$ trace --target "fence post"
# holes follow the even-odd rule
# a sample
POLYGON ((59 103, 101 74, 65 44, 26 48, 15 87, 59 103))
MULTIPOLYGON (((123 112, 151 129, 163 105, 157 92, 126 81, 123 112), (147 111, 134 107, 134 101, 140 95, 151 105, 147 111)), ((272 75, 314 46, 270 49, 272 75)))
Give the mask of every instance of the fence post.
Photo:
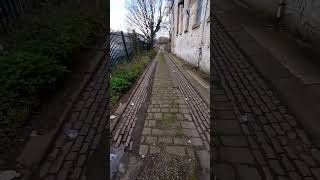
POLYGON ((128 61, 130 59, 128 51, 125 40, 123 31, 121 31, 122 40, 125 48, 126 54, 128 61))
POLYGON ((131 46, 133 49, 134 54, 137 54, 138 53, 137 44, 136 37, 135 36, 135 32, 133 29, 132 31, 131 39, 132 43, 131 41, 131 46))

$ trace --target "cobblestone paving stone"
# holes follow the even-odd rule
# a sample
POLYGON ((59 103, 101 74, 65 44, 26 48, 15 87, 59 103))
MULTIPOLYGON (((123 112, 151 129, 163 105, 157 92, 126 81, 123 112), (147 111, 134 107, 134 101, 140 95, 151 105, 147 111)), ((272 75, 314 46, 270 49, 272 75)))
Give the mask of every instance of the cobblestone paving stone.
MULTIPOLYGON (((178 85, 181 92, 185 98, 187 106, 191 113, 190 114, 195 123, 196 128, 198 131, 201 137, 205 142, 205 147, 206 145, 207 150, 210 150, 210 117, 209 108, 197 92, 193 88, 190 83, 188 83, 187 79, 184 77, 177 67, 172 61, 168 61, 169 65, 172 69, 170 72, 172 77, 176 84, 178 85)), ((192 119, 188 116, 187 117, 188 119, 192 119)), ((184 125, 182 126, 188 126, 186 125, 182 124, 184 125)))
POLYGON ((252 65, 248 63, 246 58, 228 35, 223 26, 222 26, 213 15, 212 20, 211 46, 213 54, 212 61, 212 69, 214 80, 212 92, 214 102, 211 110, 213 115, 212 120, 214 124, 213 135, 214 141, 213 158, 214 162, 213 166, 214 170, 213 172, 217 179, 253 179, 257 180, 262 179, 320 179, 320 163, 319 152, 315 147, 297 121, 295 117, 279 99, 275 91, 273 91, 257 72, 252 65))
POLYGON ((93 153, 100 141, 102 131, 106 129, 109 118, 106 110, 107 100, 106 102, 108 85, 105 76, 107 72, 107 64, 105 61, 101 66, 90 82, 85 88, 83 92, 81 92, 80 99, 73 108, 70 116, 63 128, 64 131, 71 129, 78 131, 78 136, 73 139, 68 138, 63 132, 57 139, 52 150, 41 166, 39 175, 41 179, 50 180, 77 180, 79 179, 86 180, 86 162, 92 153, 93 153))
POLYGON ((162 57, 159 61, 155 74, 151 98, 151 101, 148 107, 148 115, 145 121, 139 151, 139 155, 151 155, 157 153, 166 153, 178 156, 189 157, 193 157, 197 154, 201 168, 209 174, 209 139, 207 134, 209 131, 209 108, 179 71, 176 66, 168 56, 162 57))
POLYGON ((137 115, 138 111, 145 102, 147 95, 147 88, 149 83, 151 79, 152 72, 154 71, 156 65, 156 61, 153 61, 147 71, 142 81, 128 105, 125 110, 121 117, 120 122, 120 123, 117 127, 115 132, 113 136, 113 139, 115 147, 119 147, 120 144, 125 144, 125 147, 130 147, 131 150, 132 148, 132 142, 131 135, 137 121, 137 115))

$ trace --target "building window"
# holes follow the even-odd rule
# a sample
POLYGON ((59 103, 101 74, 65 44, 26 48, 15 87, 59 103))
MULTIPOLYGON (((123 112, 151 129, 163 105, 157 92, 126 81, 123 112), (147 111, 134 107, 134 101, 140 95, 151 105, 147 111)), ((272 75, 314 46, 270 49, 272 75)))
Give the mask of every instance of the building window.
POLYGON ((180 30, 179 32, 181 33, 179 34, 182 34, 183 28, 183 5, 180 4, 179 6, 179 10, 180 14, 179 12, 180 16, 180 28, 179 26, 180 30))
POLYGON ((177 36, 179 33, 179 16, 180 12, 179 5, 177 11, 177 15, 176 20, 177 18, 176 32, 177 36))
POLYGON ((199 26, 200 24, 201 17, 202 7, 203 0, 197 0, 196 8, 196 12, 194 14, 194 19, 193 28, 195 28, 199 26))
POLYGON ((186 16, 185 27, 185 32, 189 31, 188 30, 189 25, 190 13, 190 0, 187 0, 185 11, 186 16))

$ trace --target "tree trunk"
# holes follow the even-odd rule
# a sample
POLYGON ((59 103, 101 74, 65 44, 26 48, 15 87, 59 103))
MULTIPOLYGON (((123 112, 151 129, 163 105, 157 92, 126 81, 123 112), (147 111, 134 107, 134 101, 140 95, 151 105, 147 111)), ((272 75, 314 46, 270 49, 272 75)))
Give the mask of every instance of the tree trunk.
POLYGON ((149 48, 148 46, 149 49, 153 48, 154 41, 153 38, 152 38, 149 43, 149 48))

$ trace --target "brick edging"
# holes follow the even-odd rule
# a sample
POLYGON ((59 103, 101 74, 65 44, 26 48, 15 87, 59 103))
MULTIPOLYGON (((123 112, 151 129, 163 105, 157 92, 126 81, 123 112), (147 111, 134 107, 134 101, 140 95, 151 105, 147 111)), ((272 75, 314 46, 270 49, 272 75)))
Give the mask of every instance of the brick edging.
POLYGON ((123 113, 127 107, 131 100, 133 96, 137 90, 145 76, 150 67, 152 63, 156 58, 159 54, 159 50, 157 54, 155 57, 154 57, 145 69, 143 73, 140 77, 137 84, 136 85, 130 95, 126 103, 122 106, 121 105, 117 108, 116 112, 118 112, 117 116, 114 120, 112 124, 110 122, 110 131, 111 135, 117 125, 123 113))
MULTIPOLYGON (((35 172, 34 171, 35 169, 39 170, 39 166, 44 160, 44 159, 50 151, 62 128, 65 123, 72 108, 78 99, 81 93, 86 86, 92 78, 96 73, 98 68, 106 57, 106 51, 97 51, 100 52, 96 56, 98 60, 96 61, 94 65, 90 66, 88 71, 85 72, 84 78, 81 83, 79 88, 72 93, 70 102, 68 102, 65 109, 59 118, 54 129, 53 129, 46 134, 45 135, 32 137, 27 143, 24 148, 24 149, 16 159, 16 161, 23 165, 28 164, 24 170, 27 170, 24 175, 23 180, 31 180, 32 176, 35 172), (30 148, 30 149, 34 146, 39 144, 41 141, 41 143, 45 142, 42 147, 37 145, 37 154, 38 158, 32 162, 24 163, 24 157, 30 153, 25 149, 30 148)), ((101 46, 105 48, 106 43, 101 46)))
POLYGON ((192 87, 195 91, 202 99, 206 104, 209 108, 210 107, 210 103, 209 105, 208 103, 205 99, 205 98, 191 82, 189 79, 190 78, 187 78, 181 67, 178 66, 175 61, 171 59, 173 58, 169 56, 171 55, 166 56, 169 57, 169 58, 177 68, 184 77, 192 87))

